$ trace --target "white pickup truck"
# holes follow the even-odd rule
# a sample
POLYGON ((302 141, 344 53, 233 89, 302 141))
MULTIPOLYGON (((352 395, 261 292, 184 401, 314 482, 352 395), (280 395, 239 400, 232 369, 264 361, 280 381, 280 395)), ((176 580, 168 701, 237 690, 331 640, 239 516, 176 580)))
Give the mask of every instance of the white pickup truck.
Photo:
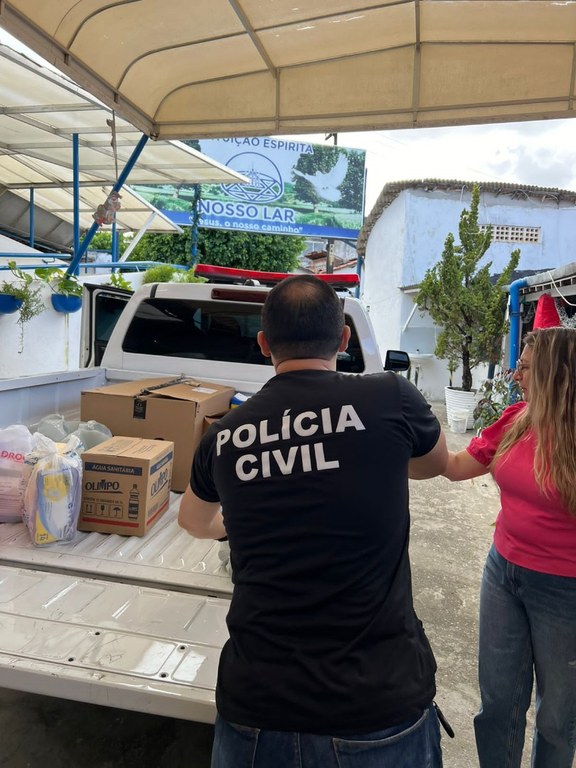
MULTIPOLYGON (((33 547, 24 524, 0 524, 0 686, 53 696, 210 723, 215 718, 215 683, 219 653, 227 635, 225 619, 232 589, 231 581, 219 558, 217 542, 195 540, 177 526, 178 494, 172 494, 170 510, 143 538, 80 532, 72 542, 33 547)), ((90 287, 85 297, 83 323, 92 340, 83 349, 84 362, 99 365, 66 372, 0 381, 0 428, 19 422, 32 427, 50 412, 78 417, 81 391, 121 380, 184 373, 200 380, 228 384, 245 393, 255 393, 274 372, 255 344, 261 308, 268 287, 243 285, 162 283, 143 286, 130 297, 110 288, 90 287)), ((348 350, 339 357, 338 368, 351 373, 382 372, 383 365, 368 316, 359 301, 347 295, 343 304, 352 335, 348 350)), ((387 355, 389 369, 406 369, 406 356, 393 352, 387 355)))

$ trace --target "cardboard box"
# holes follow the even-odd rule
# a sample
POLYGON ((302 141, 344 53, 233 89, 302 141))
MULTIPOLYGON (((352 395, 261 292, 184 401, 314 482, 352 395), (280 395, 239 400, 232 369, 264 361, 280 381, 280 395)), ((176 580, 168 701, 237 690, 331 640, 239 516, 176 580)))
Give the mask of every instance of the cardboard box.
POLYGON ((202 435, 204 435, 213 424, 220 421, 229 411, 225 411, 223 413, 212 416, 205 416, 204 418, 202 430, 202 435))
POLYGON ((142 536, 162 515, 169 508, 170 490, 174 446, 171 442, 120 436, 116 436, 105 441, 83 453, 82 499, 78 526, 79 530, 142 536))
POLYGON ((82 392, 81 398, 81 420, 93 419, 109 427, 113 434, 167 440, 174 442, 174 462, 172 480, 172 490, 182 492, 188 487, 193 454, 202 436, 204 417, 221 413, 227 410, 235 390, 229 387, 182 377, 176 379, 166 377, 125 382, 82 392))

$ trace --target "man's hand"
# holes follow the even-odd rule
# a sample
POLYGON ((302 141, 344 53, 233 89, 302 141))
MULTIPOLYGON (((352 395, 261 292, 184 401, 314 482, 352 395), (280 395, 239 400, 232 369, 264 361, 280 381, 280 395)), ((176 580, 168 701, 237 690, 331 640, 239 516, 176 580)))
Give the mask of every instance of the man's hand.
POLYGON ((190 486, 188 486, 180 502, 178 521, 179 525, 190 533, 194 537, 202 539, 219 539, 227 536, 223 521, 220 503, 204 501, 194 494, 190 486))

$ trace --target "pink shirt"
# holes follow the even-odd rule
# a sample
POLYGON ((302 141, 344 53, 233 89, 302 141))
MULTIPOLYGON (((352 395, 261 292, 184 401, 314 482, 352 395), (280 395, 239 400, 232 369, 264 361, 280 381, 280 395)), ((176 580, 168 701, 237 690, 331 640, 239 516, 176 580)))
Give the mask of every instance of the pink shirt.
MULTIPOLYGON (((540 490, 535 480, 533 467, 536 443, 534 433, 530 431, 496 463, 493 475, 500 489, 501 507, 497 520, 494 541, 497 551, 510 562, 525 568, 548 574, 571 577, 576 577, 576 517, 571 516, 560 500, 558 492, 552 489, 547 498, 540 490)), ((521 402, 509 406, 498 421, 483 430, 480 437, 473 438, 466 450, 477 461, 486 466, 490 464, 505 431, 527 404, 521 402)))

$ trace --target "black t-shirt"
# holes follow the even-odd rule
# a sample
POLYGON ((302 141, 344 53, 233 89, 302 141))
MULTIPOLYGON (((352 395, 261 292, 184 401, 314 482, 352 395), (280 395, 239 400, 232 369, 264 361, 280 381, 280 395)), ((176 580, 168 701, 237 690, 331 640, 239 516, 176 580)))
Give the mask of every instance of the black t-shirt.
POLYGON ((435 695, 433 654, 413 606, 409 558, 408 459, 429 453, 439 439, 440 425, 419 391, 402 377, 389 373, 353 377, 329 371, 304 370, 276 375, 260 391, 209 429, 195 454, 191 478, 192 490, 205 501, 221 501, 231 551, 234 591, 227 620, 230 636, 220 656, 216 703, 223 719, 262 729, 343 735, 379 730, 421 713, 435 695))

